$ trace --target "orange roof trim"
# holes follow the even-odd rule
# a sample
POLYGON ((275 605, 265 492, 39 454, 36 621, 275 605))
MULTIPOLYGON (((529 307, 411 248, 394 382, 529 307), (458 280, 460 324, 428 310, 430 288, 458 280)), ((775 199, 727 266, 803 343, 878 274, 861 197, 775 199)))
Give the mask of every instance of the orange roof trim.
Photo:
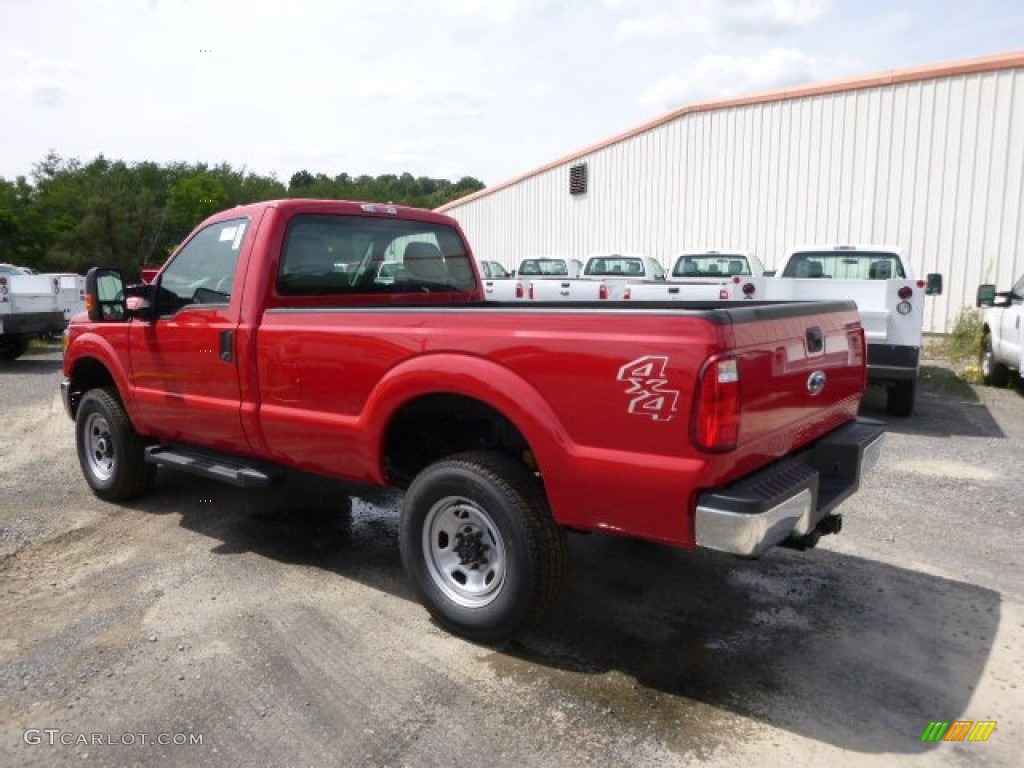
POLYGON ((893 70, 879 74, 838 80, 793 88, 778 89, 745 96, 690 104, 672 111, 660 117, 508 180, 463 197, 434 209, 443 212, 517 184, 522 181, 673 121, 688 114, 864 89, 874 88, 903 83, 1018 68, 1024 68, 1024 51, 1010 53, 900 70, 893 70))

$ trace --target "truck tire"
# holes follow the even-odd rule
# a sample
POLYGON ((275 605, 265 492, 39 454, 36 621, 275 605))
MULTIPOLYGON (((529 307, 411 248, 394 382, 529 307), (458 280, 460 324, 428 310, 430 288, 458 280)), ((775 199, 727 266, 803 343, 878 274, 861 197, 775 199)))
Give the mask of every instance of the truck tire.
POLYGON ((1007 387, 1010 381, 1010 372, 1008 366, 995 360, 990 333, 984 333, 983 348, 980 363, 983 380, 986 385, 998 387, 1007 387))
POLYGON ((450 631, 477 642, 496 642, 508 639, 542 616, 561 594, 565 576, 567 553, 565 532, 553 521, 539 483, 523 464, 499 453, 480 451, 459 454, 432 464, 419 473, 404 496, 399 527, 399 541, 404 566, 420 598, 436 621, 450 631))
POLYGON ((144 453, 146 442, 135 430, 113 388, 97 388, 89 391, 82 397, 76 416, 76 441, 79 460, 84 477, 95 495, 107 501, 121 501, 141 494, 152 486, 156 473, 155 465, 146 463, 144 453))
POLYGON ((30 341, 28 337, 16 335, 14 336, 7 336, 0 338, 0 359, 7 361, 12 361, 17 359, 23 355, 28 350, 30 341))
POLYGON ((910 417, 914 409, 916 389, 916 379, 898 381, 889 389, 887 397, 887 414, 902 418, 910 417))

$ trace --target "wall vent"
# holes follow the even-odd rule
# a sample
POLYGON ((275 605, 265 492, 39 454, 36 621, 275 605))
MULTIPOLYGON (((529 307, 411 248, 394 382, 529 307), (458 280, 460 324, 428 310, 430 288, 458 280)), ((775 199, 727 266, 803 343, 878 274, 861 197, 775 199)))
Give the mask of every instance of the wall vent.
POLYGON ((571 195, 579 195, 587 193, 587 165, 583 163, 571 167, 569 174, 569 190, 571 195))

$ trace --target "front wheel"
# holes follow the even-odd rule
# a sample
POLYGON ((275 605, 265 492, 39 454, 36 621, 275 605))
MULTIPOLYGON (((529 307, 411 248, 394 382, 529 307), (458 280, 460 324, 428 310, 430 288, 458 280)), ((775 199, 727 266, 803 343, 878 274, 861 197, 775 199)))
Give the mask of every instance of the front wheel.
POLYGON ((404 497, 399 530, 400 547, 404 566, 426 608, 438 622, 452 632, 474 641, 495 642, 507 639, 543 615, 559 596, 564 580, 566 557, 565 533, 552 519, 539 484, 523 464, 501 454, 482 451, 459 454, 426 467, 414 480, 404 497))
POLYGON ((994 354, 990 333, 985 333, 983 344, 983 349, 980 364, 983 380, 986 385, 998 387, 1006 387, 1010 382, 1009 368, 1004 364, 996 361, 994 354))
POLYGON ((141 494, 152 486, 156 472, 156 466, 145 462, 145 441, 135 430, 113 388, 99 388, 88 391, 82 398, 76 414, 76 443, 80 464, 84 477, 96 496, 108 501, 121 501, 141 494))

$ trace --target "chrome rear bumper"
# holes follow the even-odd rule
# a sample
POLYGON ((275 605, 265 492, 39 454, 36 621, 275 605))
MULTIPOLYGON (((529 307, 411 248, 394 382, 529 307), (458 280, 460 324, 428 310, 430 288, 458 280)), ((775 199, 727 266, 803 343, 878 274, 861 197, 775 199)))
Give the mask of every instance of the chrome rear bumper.
POLYGON ((768 549, 789 539, 807 536, 817 529, 819 523, 859 487, 863 475, 873 467, 879 458, 884 435, 884 423, 873 420, 859 419, 833 431, 800 452, 724 487, 703 492, 698 499, 695 524, 697 546, 749 557, 756 557, 768 549))

